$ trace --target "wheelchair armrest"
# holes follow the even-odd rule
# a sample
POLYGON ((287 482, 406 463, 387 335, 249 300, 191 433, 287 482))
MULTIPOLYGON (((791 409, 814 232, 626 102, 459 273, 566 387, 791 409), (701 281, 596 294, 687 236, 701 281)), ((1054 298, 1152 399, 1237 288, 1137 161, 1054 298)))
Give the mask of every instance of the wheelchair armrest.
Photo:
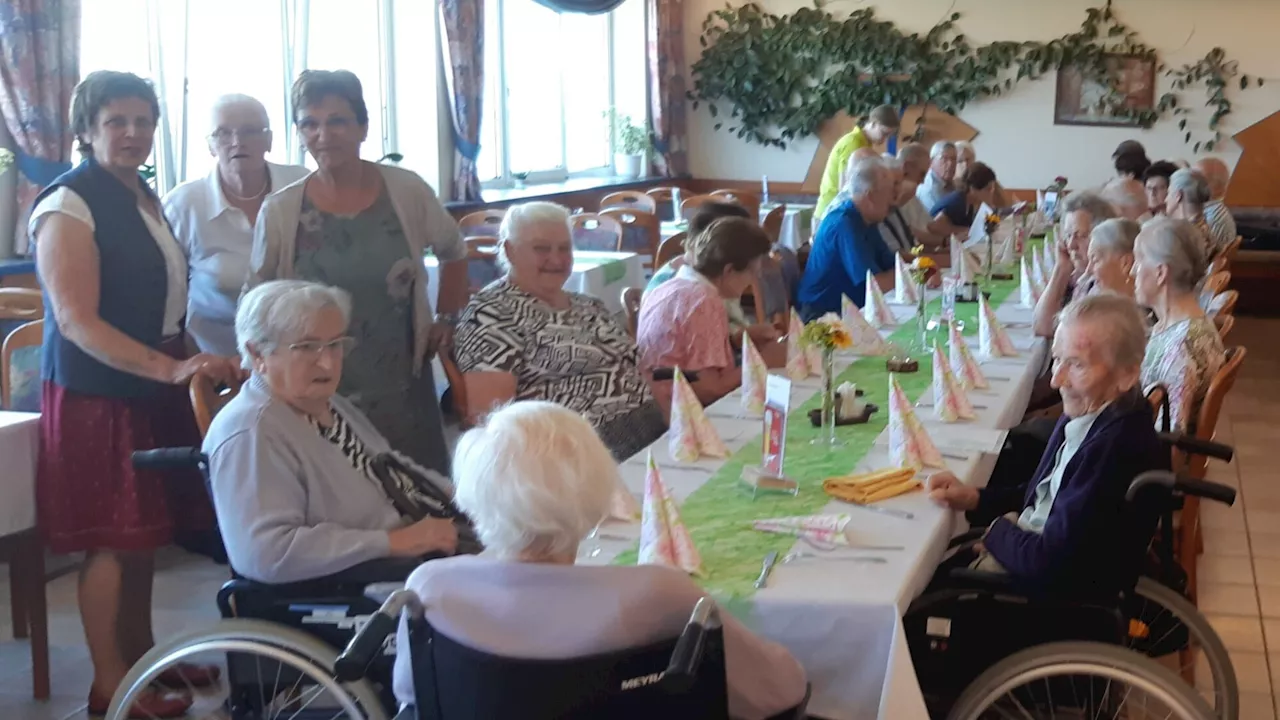
POLYGON ((330 584, 353 585, 368 585, 384 582, 406 580, 411 573, 424 562, 447 556, 440 553, 434 553, 422 557, 404 558, 392 557, 375 559, 351 567, 339 572, 311 582, 322 582, 330 584))
POLYGON ((290 583, 264 583, 238 576, 223 585, 217 596, 218 608, 225 618, 233 616, 230 600, 236 594, 254 592, 284 600, 333 598, 337 596, 359 597, 365 596, 367 588, 388 583, 396 583, 400 586, 416 568, 426 561, 444 556, 439 553, 415 558, 381 558, 366 562, 327 576, 290 583))
POLYGON ((1007 574, 976 570, 969 568, 953 568, 948 574, 948 578, 955 581, 965 587, 970 587, 976 589, 989 590, 1016 591, 1016 586, 1014 578, 1007 574))

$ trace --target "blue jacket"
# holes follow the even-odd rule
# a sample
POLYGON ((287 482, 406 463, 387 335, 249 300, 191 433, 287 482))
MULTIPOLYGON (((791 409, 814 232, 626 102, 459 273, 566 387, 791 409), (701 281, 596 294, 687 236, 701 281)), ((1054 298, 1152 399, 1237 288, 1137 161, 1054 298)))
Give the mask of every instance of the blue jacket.
MULTIPOLYGON (((1067 465, 1042 534, 1023 530, 1005 518, 997 519, 989 529, 983 546, 1028 591, 1105 598, 1131 588, 1138 575, 1157 524, 1161 499, 1146 492, 1131 505, 1125 502, 1125 494, 1132 480, 1144 471, 1170 468, 1171 450, 1157 439, 1150 403, 1135 389, 1104 409, 1067 465)), ((1037 471, 1026 484, 1014 488, 982 490, 979 510, 1001 514, 1026 508, 1034 502, 1036 484, 1052 471, 1055 459, 1064 441, 1064 427, 1069 419, 1063 415, 1056 426, 1037 471)))
POLYGON ((797 304, 805 322, 829 312, 839 313, 841 309, 841 296, 846 295, 859 306, 864 302, 866 273, 869 269, 873 275, 894 269, 894 254, 884 242, 876 225, 865 222, 851 199, 847 199, 827 211, 812 242, 812 247, 797 292, 797 304))
MULTIPOLYGON (((86 203, 93 217, 99 264, 99 315, 104 321, 143 345, 158 349, 161 345, 167 284, 165 259, 143 220, 134 191, 100 166, 90 157, 60 176, 39 195, 35 204, 57 188, 65 186, 78 194, 86 203)), ((78 393, 119 398, 147 396, 166 386, 154 381, 114 369, 98 361, 63 336, 52 318, 45 323, 41 362, 43 378, 78 393)), ((45 305, 53 307, 46 293, 45 305)))

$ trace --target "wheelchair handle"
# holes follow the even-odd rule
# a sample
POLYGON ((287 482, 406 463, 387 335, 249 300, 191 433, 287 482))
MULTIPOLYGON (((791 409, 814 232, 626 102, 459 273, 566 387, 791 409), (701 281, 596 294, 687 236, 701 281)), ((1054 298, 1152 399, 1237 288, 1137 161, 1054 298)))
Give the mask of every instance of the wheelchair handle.
POLYGON ((206 464, 206 458, 199 447, 173 447, 134 451, 131 455, 131 460, 134 467, 138 469, 150 469, 159 470, 189 468, 196 468, 206 464))
POLYGON ((353 638, 334 662, 334 678, 340 682, 353 682, 364 677, 368 666, 383 647, 388 636, 396 631, 401 612, 406 609, 415 618, 422 616, 424 608, 415 592, 401 589, 391 594, 376 613, 372 615, 369 621, 353 638))
POLYGON ((1131 502, 1146 486, 1157 485, 1170 491, 1213 500, 1228 505, 1233 505, 1236 498, 1236 490, 1228 486, 1164 470, 1154 470, 1142 473, 1132 481, 1126 494, 1126 502, 1131 502))
POLYGON ((1188 454, 1203 456, 1220 460, 1226 462, 1231 462, 1235 450, 1230 446, 1212 441, 1193 437, 1180 432, 1171 432, 1169 433, 1158 433, 1159 440, 1188 454))
POLYGON ((667 668, 663 675, 662 682, 670 691, 677 693, 684 692, 693 686, 705 650, 707 631, 720 627, 718 610, 713 600, 705 597, 698 600, 690 619, 678 639, 667 668))

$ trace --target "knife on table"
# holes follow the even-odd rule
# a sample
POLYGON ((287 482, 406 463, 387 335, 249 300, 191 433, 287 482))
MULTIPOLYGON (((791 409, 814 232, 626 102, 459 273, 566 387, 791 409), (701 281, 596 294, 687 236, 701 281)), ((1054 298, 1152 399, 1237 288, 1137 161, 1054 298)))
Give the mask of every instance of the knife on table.
POLYGON ((765 557, 762 566, 761 572, 754 584, 755 589, 760 589, 764 588, 771 573, 778 559, 779 555, 778 551, 771 551, 765 557))

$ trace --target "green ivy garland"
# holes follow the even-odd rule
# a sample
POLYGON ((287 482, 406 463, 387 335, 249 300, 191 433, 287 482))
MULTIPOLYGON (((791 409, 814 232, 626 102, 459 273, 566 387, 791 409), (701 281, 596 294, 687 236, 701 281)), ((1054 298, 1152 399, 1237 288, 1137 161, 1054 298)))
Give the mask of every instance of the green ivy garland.
MULTIPOLYGON (((1214 112, 1208 124, 1213 138, 1195 142, 1195 151, 1210 150, 1223 138, 1218 128, 1233 106, 1225 94, 1239 67, 1217 47, 1197 62, 1174 69, 1159 67, 1172 80, 1171 91, 1161 96, 1154 110, 1125 111, 1108 66, 1108 55, 1129 55, 1153 60, 1157 53, 1116 17, 1109 0, 1101 7, 1089 9, 1078 31, 1047 42, 996 42, 975 47, 957 27, 961 14, 956 12, 924 34, 905 34, 891 22, 876 19, 873 9, 861 9, 840 20, 826 11, 821 1, 784 16, 766 12, 755 2, 714 11, 704 20, 699 41, 703 51, 692 67, 693 89, 687 94, 695 109, 705 101, 719 131, 728 121, 728 130, 749 141, 784 149, 790 141, 814 134, 822 122, 842 111, 857 114, 882 103, 904 106, 931 103, 953 115, 975 100, 1000 96, 1024 79, 1037 79, 1064 67, 1074 67, 1113 91, 1103 102, 1117 114, 1127 114, 1145 128, 1167 115, 1182 116, 1178 124, 1189 144, 1193 133, 1187 129, 1189 111, 1179 92, 1203 84, 1214 112), (731 107, 725 119, 721 105, 731 107)), ((1246 74, 1238 79, 1241 90, 1249 86, 1251 79, 1246 74)))

